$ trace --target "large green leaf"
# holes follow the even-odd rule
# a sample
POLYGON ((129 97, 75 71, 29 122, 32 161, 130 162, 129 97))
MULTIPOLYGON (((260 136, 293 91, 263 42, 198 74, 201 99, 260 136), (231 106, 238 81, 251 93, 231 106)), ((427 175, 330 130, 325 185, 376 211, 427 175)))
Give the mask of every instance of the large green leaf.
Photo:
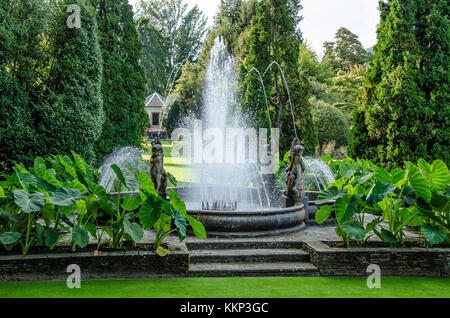
POLYGON ((397 186, 397 187, 401 187, 405 182, 406 171, 399 168, 395 168, 395 169, 391 171, 390 176, 391 174, 391 179, 389 183, 391 183, 397 186))
POLYGON ((86 165, 83 159, 74 152, 72 152, 72 155, 74 159, 75 167, 83 173, 83 175, 86 175, 87 173, 86 165))
POLYGON ((207 234, 203 224, 194 218, 188 215, 186 217, 193 231, 195 236, 199 238, 206 238, 207 236, 207 234))
POLYGON ((341 229, 345 232, 351 237, 352 237, 360 241, 364 240, 365 236, 366 236, 366 232, 364 228, 360 223, 356 222, 351 222, 343 224, 342 223, 341 229))
POLYGON ((144 229, 148 230, 160 219, 162 212, 162 205, 163 203, 161 198, 156 196, 149 196, 143 204, 138 214, 140 222, 144 229))
POLYGON ((383 228, 382 228, 380 233, 376 231, 374 231, 383 241, 384 242, 388 244, 397 244, 398 242, 398 241, 393 234, 389 231, 383 228))
POLYGON ((340 198, 336 201, 335 206, 335 211, 337 220, 339 224, 342 224, 351 220, 354 215, 357 211, 357 197, 355 196, 346 196, 341 198, 340 198))
POLYGON ((408 180, 415 192, 417 197, 421 198, 426 201, 425 202, 429 203, 431 198, 431 189, 428 184, 428 181, 422 175, 418 167, 413 164, 414 163, 408 162, 407 161, 406 166, 407 166, 408 180))
POLYGON ((371 206, 381 201, 396 189, 396 187, 391 184, 386 184, 380 181, 377 181, 373 187, 370 190, 367 196, 366 203, 371 206))
POLYGON ((146 172, 142 171, 141 170, 138 177, 139 183, 140 181, 139 191, 143 202, 146 200, 149 195, 157 195, 154 185, 151 179, 147 174, 146 172))
POLYGON ((183 241, 186 236, 186 226, 187 228, 186 220, 180 212, 178 209, 172 216, 174 219, 174 223, 177 229, 177 233, 178 231, 180 241, 183 241))
POLYGON ((2 209, 0 209, 0 216, 4 216, 8 218, 10 220, 16 223, 21 223, 21 219, 16 215, 2 209))
POLYGON ((44 240, 45 246, 50 247, 54 246, 57 242, 60 237, 60 233, 58 233, 58 231, 52 228, 46 228, 44 232, 44 240))
POLYGON ((386 184, 392 183, 391 182, 391 177, 389 173, 385 170, 382 168, 378 167, 374 167, 374 176, 373 174, 374 179, 382 182, 386 184))
POLYGON ((28 185, 32 184, 36 185, 37 184, 37 180, 32 174, 27 171, 23 169, 19 169, 20 166, 19 165, 15 165, 17 166, 13 168, 18 179, 18 180, 24 189, 29 189, 28 185))
POLYGON ((132 224, 129 220, 131 214, 128 214, 128 216, 124 218, 123 222, 125 234, 126 232, 131 238, 136 243, 142 240, 144 234, 143 229, 140 225, 134 222, 132 224))
POLYGON ((16 190, 12 193, 14 193, 15 203, 26 213, 28 213, 40 211, 45 204, 46 202, 46 197, 44 194, 37 192, 38 193, 33 193, 31 194, 24 190, 16 190))
POLYGON ((336 187, 334 186, 328 189, 327 189, 319 194, 316 201, 316 204, 320 205, 337 199, 342 197, 346 195, 347 190, 345 189, 340 190, 336 187))
POLYGON ((331 214, 332 210, 331 206, 327 205, 324 205, 316 212, 315 217, 317 224, 321 224, 328 219, 331 214))
POLYGON ((63 156, 61 157, 60 158, 60 162, 64 167, 66 171, 72 178, 76 178, 76 169, 74 168, 72 160, 67 156, 63 156))
POLYGON ((429 187, 433 191, 440 191, 446 189, 448 185, 449 179, 449 173, 448 168, 442 160, 438 160, 434 161, 432 165, 429 165, 425 160, 421 158, 418 162, 418 166, 422 174, 427 181, 429 187))
POLYGON ((4 191, 2 187, 0 187, 0 198, 4 198, 4 191))
POLYGON ((40 178, 43 172, 47 170, 46 167, 45 160, 41 157, 36 157, 34 161, 34 174, 39 178, 40 178))
POLYGON ((112 164, 110 167, 115 173, 118 178, 118 179, 121 183, 122 184, 126 187, 126 189, 130 190, 130 189, 127 184, 126 180, 121 169, 116 164, 112 164))
POLYGON ((183 216, 186 216, 186 206, 184 202, 182 201, 177 192, 172 189, 169 191, 169 195, 170 201, 172 205, 175 209, 180 211, 183 216))
POLYGON ((424 225, 420 228, 426 240, 430 245, 431 246, 442 243, 445 240, 447 235, 445 231, 439 228, 429 225, 424 225))
POLYGON ((123 202, 121 205, 122 208, 126 211, 133 211, 137 209, 138 209, 142 202, 140 196, 133 197, 130 195, 126 195, 128 196, 123 197, 123 202))
POLYGON ((1 234, 0 235, 0 242, 4 244, 5 245, 9 245, 17 242, 21 238, 21 234, 16 232, 5 232, 1 234))
POLYGON ((373 219, 370 223, 368 223, 366 227, 365 232, 368 233, 374 230, 378 224, 379 224, 383 221, 379 218, 375 218, 377 219, 373 219))
POLYGON ((399 214, 401 214, 403 222, 404 224, 405 222, 407 226, 415 227, 423 225, 425 221, 425 219, 421 214, 420 216, 420 211, 414 206, 412 206, 408 208, 399 209, 399 214))
POLYGON ((89 242, 89 236, 88 231, 82 228, 78 225, 74 225, 73 229, 72 230, 72 239, 79 247, 83 248, 87 246, 89 242))
POLYGON ((82 192, 81 192, 77 189, 67 188, 65 187, 58 190, 54 193, 52 195, 50 198, 50 203, 60 206, 66 206, 66 207, 75 205, 78 201, 84 198, 88 195, 88 191, 82 192))

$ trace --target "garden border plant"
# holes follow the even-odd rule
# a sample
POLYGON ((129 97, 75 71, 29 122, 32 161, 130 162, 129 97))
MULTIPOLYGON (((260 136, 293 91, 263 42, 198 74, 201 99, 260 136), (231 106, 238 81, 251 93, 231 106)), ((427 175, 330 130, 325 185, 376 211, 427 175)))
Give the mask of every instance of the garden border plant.
POLYGON ((406 226, 419 228, 420 245, 425 246, 432 246, 443 243, 448 243, 448 234, 450 230, 450 181, 448 168, 442 160, 436 160, 431 165, 421 158, 416 165, 410 162, 405 162, 405 169, 396 168, 389 172, 375 165, 367 160, 358 160, 346 159, 342 161, 333 161, 327 157, 331 167, 334 171, 337 178, 335 182, 329 185, 328 189, 319 194, 317 203, 322 204, 335 199, 335 206, 325 205, 315 214, 316 221, 320 224, 330 217, 336 225, 336 234, 343 239, 344 245, 349 246, 350 239, 354 239, 360 244, 367 242, 372 236, 376 235, 385 243, 391 246, 402 245, 405 241, 405 234, 404 230, 406 226), (365 214, 371 214, 376 217, 365 226, 365 214), (331 217, 333 210, 336 217, 331 217))
POLYGON ((154 248, 158 255, 163 256, 171 253, 160 245, 169 234, 177 232, 180 242, 186 238, 186 228, 190 226, 197 237, 203 238, 207 235, 202 224, 186 214, 186 206, 175 191, 170 191, 170 202, 158 196, 150 177, 143 170, 138 175, 125 177, 118 166, 111 166, 121 185, 128 190, 139 190, 138 196, 120 194, 116 196, 106 192, 103 186, 96 183, 99 177, 98 172, 88 165, 84 159, 72 152, 73 161, 70 157, 58 155, 46 158, 37 157, 34 162, 34 166, 28 169, 17 163, 12 174, 2 176, 0 183, 0 243, 7 251, 11 251, 20 244, 22 254, 27 254, 32 246, 45 246, 51 251, 64 235, 71 235, 71 243, 72 251, 86 247, 90 242, 89 234, 97 240, 97 251, 105 241, 111 249, 121 248, 126 240, 136 244, 143 239, 143 230, 155 229, 156 233, 154 248), (99 221, 107 219, 106 226, 99 221))

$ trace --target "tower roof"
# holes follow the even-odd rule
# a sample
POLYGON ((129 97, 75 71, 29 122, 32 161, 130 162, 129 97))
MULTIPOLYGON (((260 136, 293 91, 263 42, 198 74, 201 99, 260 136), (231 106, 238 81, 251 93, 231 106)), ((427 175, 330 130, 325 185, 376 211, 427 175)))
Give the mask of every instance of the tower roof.
POLYGON ((163 107, 166 100, 166 99, 156 92, 146 98, 145 103, 145 107, 163 107))

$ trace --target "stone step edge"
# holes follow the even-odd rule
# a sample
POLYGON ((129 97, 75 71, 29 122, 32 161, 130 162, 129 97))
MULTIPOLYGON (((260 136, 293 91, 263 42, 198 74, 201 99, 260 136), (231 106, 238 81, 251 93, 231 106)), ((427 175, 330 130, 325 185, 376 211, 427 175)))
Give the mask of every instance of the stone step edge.
POLYGON ((308 262, 293 262, 273 263, 260 262, 256 263, 249 264, 233 263, 219 263, 197 264, 190 264, 188 273, 249 273, 253 272, 260 273, 269 273, 296 272, 318 272, 317 267, 312 264, 308 262))
POLYGON ((195 277, 226 277, 241 276, 264 277, 271 276, 275 277, 280 276, 319 276, 319 270, 313 264, 305 262, 301 263, 296 262, 296 263, 253 263, 251 267, 242 265, 244 264, 221 264, 223 263, 208 264, 208 268, 202 268, 206 264, 191 264, 189 267, 188 276, 195 277), (279 266, 272 266, 275 264, 279 266), (283 264, 283 266, 279 265, 283 264))
POLYGON ((186 242, 186 245, 189 251, 198 250, 214 250, 218 249, 222 250, 227 249, 287 249, 301 249, 303 244, 298 241, 266 241, 234 240, 211 240, 213 241, 191 242, 186 242))

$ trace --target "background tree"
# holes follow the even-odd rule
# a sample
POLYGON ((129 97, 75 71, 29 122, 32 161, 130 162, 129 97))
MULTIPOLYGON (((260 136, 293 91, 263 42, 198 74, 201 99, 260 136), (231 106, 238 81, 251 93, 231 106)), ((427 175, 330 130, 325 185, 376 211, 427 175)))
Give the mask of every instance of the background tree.
POLYGON ((142 142, 145 128, 149 126, 149 118, 144 108, 144 102, 146 95, 146 83, 145 72, 139 62, 142 52, 142 47, 133 18, 133 11, 127 0, 108 1, 104 0, 90 0, 96 10, 103 63, 102 91, 104 106, 105 120, 101 137, 97 144, 97 158, 101 161, 103 157, 111 153, 115 147, 126 146, 140 146, 142 142))
MULTIPOLYGON (((278 61, 285 73, 285 77, 290 91, 290 96, 294 109, 295 123, 298 134, 305 146, 305 153, 313 153, 317 144, 317 136, 315 132, 308 100, 311 89, 306 79, 299 75, 299 49, 302 39, 298 24, 301 19, 299 12, 302 8, 299 0, 263 0, 258 3, 256 16, 250 34, 248 45, 248 54, 240 71, 243 76, 254 67, 263 72, 269 65, 271 61, 278 61)), ((280 129, 281 133, 280 146, 283 152, 289 149, 293 137, 294 129, 287 91, 284 87, 282 75, 277 67, 272 67, 263 79, 265 83, 271 108, 272 125, 280 129)), ((256 74, 252 73, 249 79, 243 78, 242 83, 244 93, 243 104, 247 109, 256 108, 260 113, 259 117, 263 116, 265 104, 259 80, 256 74)))
POLYGON ((20 161, 30 165, 35 155, 46 156, 52 154, 69 154, 74 151, 86 158, 91 162, 95 161, 95 152, 93 146, 100 135, 103 122, 102 96, 100 91, 102 64, 97 35, 97 25, 94 17, 83 1, 55 1, 31 0, 9 1, 0 3, 0 53, 0 89, 1 93, 0 148, 1 170, 10 169, 14 161, 20 161), (68 28, 66 23, 68 16, 66 9, 68 4, 77 4, 80 8, 82 28, 68 28))
POLYGON ((104 117, 101 89, 102 59, 99 45, 97 24, 93 13, 85 6, 85 2, 81 0, 53 1, 51 6, 54 13, 48 29, 48 50, 51 60, 44 82, 44 99, 33 114, 33 120, 37 135, 38 154, 69 154, 73 151, 86 158, 91 162, 95 162, 96 156, 94 146, 101 134, 104 117), (68 28, 67 23, 68 16, 66 9, 69 4, 77 4, 80 8, 81 28, 68 28))
POLYGON ((337 30, 334 42, 325 42, 324 45, 325 52, 323 62, 333 69, 349 70, 351 66, 356 64, 363 65, 372 59, 372 54, 365 50, 358 38, 358 36, 347 29, 342 27, 337 30))
POLYGON ((450 153, 449 149, 450 131, 449 123, 450 119, 450 94, 448 84, 449 64, 449 40, 450 28, 448 18, 449 9, 447 0, 391 0, 387 2, 380 2, 381 20, 378 30, 378 43, 375 48, 374 59, 366 76, 366 82, 361 102, 355 115, 355 125, 351 133, 349 151, 350 156, 370 159, 387 168, 403 165, 404 161, 416 161, 421 157, 428 161, 440 158, 450 165, 450 153))
POLYGON ((48 10, 44 2, 40 0, 30 0, 22 1, 6 0, 0 2, 0 136, 0 173, 9 170, 15 161, 29 163, 33 160, 33 156, 36 152, 35 137, 31 115, 34 105, 38 104, 41 97, 41 90, 37 79, 42 77, 41 71, 45 55, 40 44, 40 35, 44 32, 48 19, 48 10))
POLYGON ((164 94, 169 81, 176 80, 180 73, 176 71, 188 60, 193 63, 198 56, 203 38, 206 32, 206 25, 207 19, 200 9, 196 6, 187 11, 187 5, 181 0, 141 0, 138 6, 139 31, 143 44, 142 64, 145 69, 148 78, 147 87, 147 93, 149 94, 155 91, 164 94))
POLYGON ((228 49, 236 57, 237 65, 241 64, 247 53, 247 39, 251 26, 252 17, 256 14, 256 0, 223 0, 220 5, 219 10, 215 18, 214 26, 207 34, 197 59, 193 62, 188 60, 183 66, 180 77, 176 82, 174 92, 178 96, 172 100, 176 100, 176 107, 172 108, 170 104, 166 126, 171 127, 171 131, 179 122, 181 125, 180 119, 188 114, 199 117, 202 111, 202 106, 203 90, 207 67, 210 59, 210 51, 214 45, 214 41, 217 36, 221 37, 227 45, 228 49))

